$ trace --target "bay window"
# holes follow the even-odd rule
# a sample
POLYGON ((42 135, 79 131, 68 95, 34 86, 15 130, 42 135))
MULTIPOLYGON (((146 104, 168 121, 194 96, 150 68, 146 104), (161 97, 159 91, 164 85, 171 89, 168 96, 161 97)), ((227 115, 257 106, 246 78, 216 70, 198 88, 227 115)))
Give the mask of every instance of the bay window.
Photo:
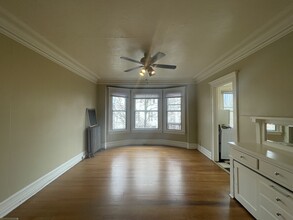
POLYGON ((108 126, 110 132, 137 131, 141 132, 148 131, 170 133, 185 133, 185 87, 180 87, 160 89, 130 89, 109 87, 109 109, 108 126))

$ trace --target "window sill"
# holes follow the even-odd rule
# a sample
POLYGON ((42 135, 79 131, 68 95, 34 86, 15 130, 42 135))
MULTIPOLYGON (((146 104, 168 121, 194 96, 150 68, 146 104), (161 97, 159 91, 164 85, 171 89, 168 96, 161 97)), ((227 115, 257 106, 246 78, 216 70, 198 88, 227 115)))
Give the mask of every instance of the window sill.
POLYGON ((121 134, 130 133, 130 130, 108 130, 108 134, 121 134))
POLYGON ((160 129, 133 129, 132 128, 131 133, 162 133, 162 130, 160 129))
POLYGON ((186 135, 186 132, 184 131, 168 130, 164 130, 164 132, 162 133, 169 134, 184 135, 186 135))

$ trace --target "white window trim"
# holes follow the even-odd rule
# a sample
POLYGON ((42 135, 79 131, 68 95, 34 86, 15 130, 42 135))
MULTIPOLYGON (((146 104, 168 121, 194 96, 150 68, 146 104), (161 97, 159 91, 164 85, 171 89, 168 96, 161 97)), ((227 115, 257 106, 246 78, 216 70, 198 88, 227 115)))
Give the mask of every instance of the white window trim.
POLYGON ((108 99, 109 103, 108 108, 108 116, 109 114, 108 121, 108 128, 109 133, 125 133, 130 132, 130 91, 129 89, 110 87, 108 87, 108 99), (113 129, 112 118, 112 101, 111 97, 114 96, 118 96, 125 97, 126 99, 126 129, 113 129))
POLYGON ((163 108, 164 116, 163 120, 164 128, 164 133, 175 134, 185 134, 185 127, 186 109, 186 87, 174 87, 176 88, 171 88, 163 89, 163 108), (168 94, 172 94, 173 93, 177 93, 181 94, 181 130, 169 129, 167 129, 167 102, 168 94))

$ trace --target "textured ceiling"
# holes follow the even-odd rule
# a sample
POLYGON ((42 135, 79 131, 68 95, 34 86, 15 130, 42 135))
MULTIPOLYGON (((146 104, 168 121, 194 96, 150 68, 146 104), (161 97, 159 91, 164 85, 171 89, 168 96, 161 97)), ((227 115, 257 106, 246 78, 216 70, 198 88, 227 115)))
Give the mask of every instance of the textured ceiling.
POLYGON ((156 69, 157 74, 150 80, 158 82, 175 82, 184 81, 189 82, 193 80, 201 79, 213 73, 213 67, 225 67, 224 62, 232 62, 227 58, 234 55, 244 47, 271 28, 287 19, 293 4, 293 0, 158 0, 47 0, 26 0, 22 1, 16 0, 0 0, 0 5, 2 12, 9 13, 17 25, 25 27, 54 46, 55 50, 70 58, 72 62, 84 67, 92 74, 91 78, 103 82, 123 81, 128 82, 140 80, 139 69, 126 73, 122 71, 137 65, 119 58, 125 56, 138 60, 142 57, 144 52, 149 52, 153 54, 159 51, 167 54, 156 63, 177 65, 177 70, 170 70, 156 69), (21 25, 16 21, 21 21, 21 25))

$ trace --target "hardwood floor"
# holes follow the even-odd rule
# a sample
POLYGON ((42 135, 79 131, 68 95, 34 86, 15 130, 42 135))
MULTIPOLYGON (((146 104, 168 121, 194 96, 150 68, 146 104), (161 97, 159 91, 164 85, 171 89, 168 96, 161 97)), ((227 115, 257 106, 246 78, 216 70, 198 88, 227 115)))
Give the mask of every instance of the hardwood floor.
POLYGON ((99 152, 94 158, 84 160, 12 212, 6 217, 17 217, 21 220, 72 220, 111 219, 161 219, 203 219, 216 220, 237 219, 254 219, 239 203, 229 197, 229 175, 198 151, 167 147, 156 147, 141 146, 137 147, 121 147, 99 152))

